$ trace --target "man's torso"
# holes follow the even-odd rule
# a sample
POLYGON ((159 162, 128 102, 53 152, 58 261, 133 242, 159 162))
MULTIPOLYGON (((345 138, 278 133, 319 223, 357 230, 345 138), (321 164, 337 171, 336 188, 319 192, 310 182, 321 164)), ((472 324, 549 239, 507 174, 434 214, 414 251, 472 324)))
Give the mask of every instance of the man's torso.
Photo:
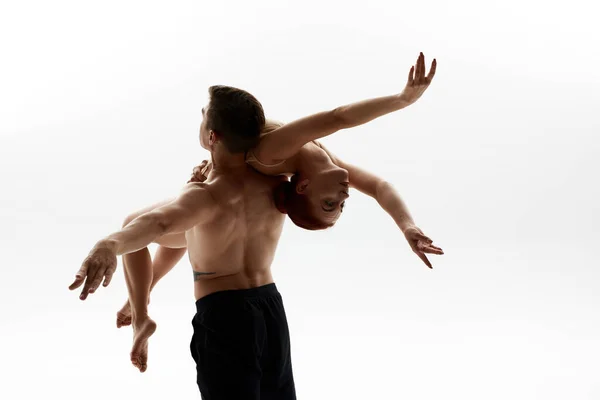
POLYGON ((194 271, 195 289, 196 299, 217 291, 235 289, 245 289, 267 284, 273 281, 270 269, 282 229, 285 216, 275 208, 273 198, 273 189, 283 178, 265 176, 248 167, 244 171, 234 174, 220 174, 213 170, 203 185, 211 193, 217 204, 218 209, 210 220, 186 232, 186 238, 190 262, 194 271))

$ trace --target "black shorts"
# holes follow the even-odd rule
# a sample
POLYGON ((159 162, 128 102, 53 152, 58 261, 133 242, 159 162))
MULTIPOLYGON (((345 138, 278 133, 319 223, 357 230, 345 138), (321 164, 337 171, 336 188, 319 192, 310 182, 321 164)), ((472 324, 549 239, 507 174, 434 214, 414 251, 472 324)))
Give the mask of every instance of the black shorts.
POLYGON ((192 322, 194 332, 191 343, 191 352, 197 367, 197 381, 203 400, 295 400, 296 396, 292 370, 290 340, 288 326, 282 299, 274 283, 259 287, 242 290, 230 290, 212 293, 196 301, 197 312, 192 322))

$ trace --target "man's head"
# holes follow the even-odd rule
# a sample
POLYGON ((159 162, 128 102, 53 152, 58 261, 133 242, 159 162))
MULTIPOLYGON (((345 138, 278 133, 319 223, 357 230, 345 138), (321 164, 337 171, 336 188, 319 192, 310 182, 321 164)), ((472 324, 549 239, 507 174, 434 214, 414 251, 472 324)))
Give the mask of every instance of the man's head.
POLYGON ((211 150, 216 142, 221 142, 230 153, 244 153, 258 144, 261 131, 265 123, 264 111, 260 102, 249 93, 243 90, 226 86, 210 86, 209 91, 209 103, 202 109, 203 119, 200 129, 200 142, 203 148, 211 150))

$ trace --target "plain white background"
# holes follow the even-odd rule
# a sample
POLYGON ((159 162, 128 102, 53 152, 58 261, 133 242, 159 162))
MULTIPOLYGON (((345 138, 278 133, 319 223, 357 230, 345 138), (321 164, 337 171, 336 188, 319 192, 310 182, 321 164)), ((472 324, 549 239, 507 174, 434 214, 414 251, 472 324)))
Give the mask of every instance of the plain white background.
POLYGON ((60 398, 64 399, 199 398, 189 346, 194 306, 190 266, 186 259, 155 289, 150 310, 159 326, 150 343, 149 371, 141 375, 128 361, 132 332, 115 328, 115 314, 127 297, 121 269, 111 285, 82 302, 67 288, 85 255, 97 240, 118 228, 128 212, 177 193, 196 164, 209 155, 198 144, 197 134, 208 85, 225 84, 246 88, 261 100, 269 117, 286 121, 357 100, 400 92, 419 50, 438 59, 438 73, 426 94, 416 105, 354 130, 340 132, 324 141, 335 153, 392 181, 407 202, 418 225, 447 252, 443 257, 432 257, 435 270, 429 271, 409 249, 401 233, 374 200, 354 192, 341 222, 326 232, 306 232, 287 222, 272 270, 286 303, 291 332, 298 399, 600 399, 600 275, 596 253, 600 215, 598 204, 600 73, 599 31, 590 0, 477 2, 473 0, 408 2, 382 1, 190 1, 143 1, 5 1, 0 8, 1 63, 0 68, 0 245, 2 261, 0 284, 0 397, 4 399, 60 398))

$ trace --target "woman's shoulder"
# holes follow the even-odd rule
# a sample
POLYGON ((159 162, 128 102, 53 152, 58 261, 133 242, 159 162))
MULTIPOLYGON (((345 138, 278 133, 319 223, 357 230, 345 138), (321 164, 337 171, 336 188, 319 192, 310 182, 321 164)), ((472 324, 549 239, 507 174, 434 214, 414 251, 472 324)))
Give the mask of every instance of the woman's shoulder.
POLYGON ((261 160, 254 151, 249 151, 246 155, 246 163, 259 172, 263 174, 272 176, 283 175, 289 176, 294 173, 295 165, 295 157, 285 160, 261 160))
POLYGON ((337 157, 330 151, 320 142, 315 140, 311 142, 327 154, 327 155, 334 164, 337 164, 337 157))
POLYGON ((246 163, 247 163, 253 166, 258 165, 265 168, 269 168, 278 167, 284 164, 288 160, 260 160, 256 154, 255 149, 252 149, 246 153, 246 163))

